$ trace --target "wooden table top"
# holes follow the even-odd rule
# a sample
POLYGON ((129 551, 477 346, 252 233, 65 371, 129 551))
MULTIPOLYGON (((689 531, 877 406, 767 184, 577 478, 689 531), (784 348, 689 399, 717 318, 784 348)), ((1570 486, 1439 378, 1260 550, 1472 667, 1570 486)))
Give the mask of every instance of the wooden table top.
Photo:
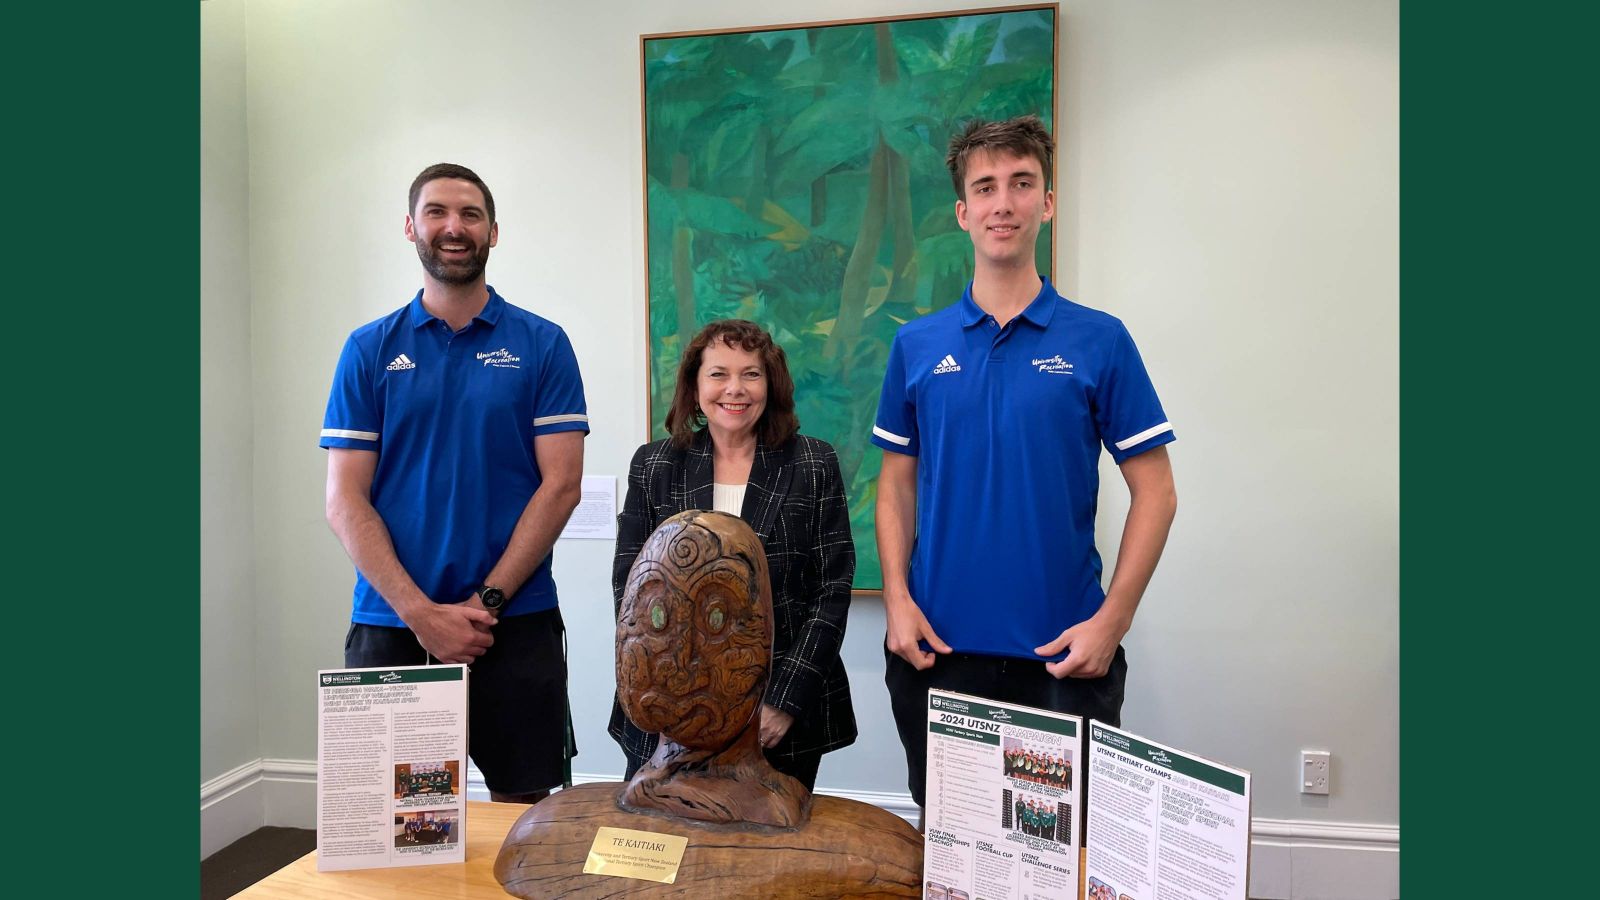
MULTIPOLYGON (((334 900, 417 900, 489 898, 495 900, 509 896, 493 875, 494 864, 507 833, 528 805, 468 800, 466 863, 459 863, 330 872, 317 872, 315 850, 234 896, 251 900, 303 900, 312 897, 334 900)), ((1080 896, 1085 853, 1080 849, 1080 896)))
POLYGON ((334 900, 398 900, 402 898, 503 898, 508 896, 493 874, 495 859, 510 828, 528 805, 468 800, 466 827, 466 862, 319 873, 314 851, 234 896, 254 900, 303 900, 309 896, 334 900))

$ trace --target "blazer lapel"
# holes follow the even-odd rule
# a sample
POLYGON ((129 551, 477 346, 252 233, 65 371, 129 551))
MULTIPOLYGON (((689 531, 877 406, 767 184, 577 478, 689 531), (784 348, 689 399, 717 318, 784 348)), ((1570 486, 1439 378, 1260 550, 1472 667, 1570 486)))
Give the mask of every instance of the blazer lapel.
MULTIPOLYGON (((788 452, 770 449, 763 444, 758 444, 741 512, 741 516, 764 542, 770 538, 781 503, 788 492, 792 469, 788 452)), ((792 440, 787 447, 795 446, 792 440)))

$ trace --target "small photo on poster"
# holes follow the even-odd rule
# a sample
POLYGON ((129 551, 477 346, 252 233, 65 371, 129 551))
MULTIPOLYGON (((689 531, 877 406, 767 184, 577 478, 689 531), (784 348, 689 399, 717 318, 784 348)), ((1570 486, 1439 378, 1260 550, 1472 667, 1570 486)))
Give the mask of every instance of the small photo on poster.
POLYGON ((1016 833, 1065 846, 1071 844, 1072 805, 1050 797, 1022 792, 1004 791, 1004 807, 1000 812, 999 825, 1016 833))
POLYGON ((404 805, 410 806, 425 803, 436 805, 441 802, 457 800, 461 791, 460 760, 397 763, 394 767, 395 785, 394 797, 404 805))
POLYGON ((1003 743, 1003 774, 1008 778, 1023 782, 1042 785, 1063 790, 1071 790, 1073 770, 1073 748, 1052 746, 1036 746, 1030 742, 1007 736, 1003 743))
MULTIPOLYGON (((1089 877, 1088 882, 1088 888, 1085 900, 1117 900, 1117 893, 1113 887, 1096 877, 1089 877)), ((1123 893, 1122 897, 1129 897, 1123 893)))
POLYGON ((394 835, 395 847, 400 850, 459 843, 459 811, 455 809, 431 810, 394 814, 394 835))
POLYGON ((935 881, 927 880, 924 883, 924 900, 949 900, 949 892, 947 886, 935 881))

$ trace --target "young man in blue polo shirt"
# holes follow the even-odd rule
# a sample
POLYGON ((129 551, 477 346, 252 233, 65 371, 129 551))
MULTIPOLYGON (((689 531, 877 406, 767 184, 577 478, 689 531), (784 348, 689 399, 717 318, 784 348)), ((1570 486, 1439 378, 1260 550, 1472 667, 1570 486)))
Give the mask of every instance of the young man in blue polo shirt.
POLYGON ((1029 116, 997 123, 972 122, 952 140, 947 160, 958 198, 954 212, 975 246, 975 276, 959 303, 902 326, 891 349, 872 442, 885 451, 875 513, 887 618, 886 679, 909 770, 909 789, 920 807, 924 802, 928 688, 935 687, 1072 713, 1119 725, 1126 665, 1121 643, 1162 551, 1177 505, 1166 445, 1175 438, 1132 339, 1118 319, 1064 300, 1035 268, 1035 239, 1055 208, 1047 178, 1052 169, 1053 141, 1037 118, 1029 116), (1101 560, 1093 543, 1101 446, 1119 466, 1132 498, 1110 588, 1101 590, 1101 560))
POLYGON ((348 667, 467 663, 473 666, 469 684, 469 750, 496 801, 536 802, 563 781, 569 747, 564 632, 551 573, 551 547, 580 498, 586 405, 572 344, 559 326, 508 303, 486 284, 485 264, 498 236, 493 196, 480 178, 462 165, 440 164, 425 169, 411 184, 405 230, 423 265, 423 287, 408 305, 351 333, 338 362, 320 443, 329 450, 326 518, 357 567, 351 628, 344 649, 348 667))

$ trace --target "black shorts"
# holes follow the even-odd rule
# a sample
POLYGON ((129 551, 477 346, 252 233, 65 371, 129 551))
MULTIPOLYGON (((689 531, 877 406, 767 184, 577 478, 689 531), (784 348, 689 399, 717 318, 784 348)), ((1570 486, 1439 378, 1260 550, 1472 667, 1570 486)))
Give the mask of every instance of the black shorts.
MULTIPOLYGON (((558 607, 543 611, 504 618, 493 627, 494 644, 470 666, 468 750, 491 792, 503 794, 531 793, 562 785, 567 778, 567 760, 577 754, 568 712, 564 625, 558 607)), ((422 665, 431 661, 411 631, 405 628, 352 624, 345 643, 345 666, 350 668, 422 665)))
POLYGON ((1120 644, 1105 676, 1091 679, 1054 677, 1044 667, 1044 661, 957 653, 938 655, 932 668, 919 671, 886 647, 886 680, 897 729, 906 754, 909 790, 918 806, 925 806, 926 762, 928 726, 927 690, 933 688, 1066 713, 1119 727, 1127 669, 1126 655, 1120 644))

